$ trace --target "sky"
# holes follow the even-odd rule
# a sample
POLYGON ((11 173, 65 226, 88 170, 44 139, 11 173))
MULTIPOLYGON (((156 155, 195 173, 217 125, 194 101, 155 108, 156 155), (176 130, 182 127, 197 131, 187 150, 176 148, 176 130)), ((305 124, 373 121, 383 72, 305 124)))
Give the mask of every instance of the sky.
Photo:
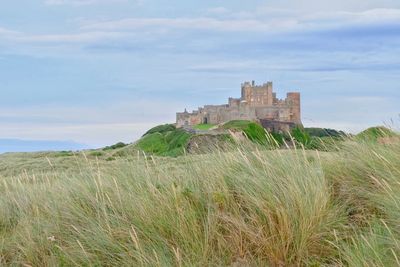
MULTIPOLYGON (((400 82, 400 0, 340 0, 332 1, 310 0, 205 0, 199 1, 171 0, 19 0, 0 2, 0 140, 26 140, 25 145, 37 141, 43 148, 66 149, 80 147, 99 147, 119 142, 133 142, 152 126, 175 121, 175 113, 186 108, 191 110, 206 104, 225 104, 228 97, 239 97, 241 82, 254 80, 259 84, 273 80, 275 90, 282 99, 287 91, 300 91, 302 95, 302 119, 305 126, 329 127, 354 133, 371 126, 386 124, 397 127, 399 118, 400 82)), ((25 147, 9 145, 6 151, 14 151, 25 147)))

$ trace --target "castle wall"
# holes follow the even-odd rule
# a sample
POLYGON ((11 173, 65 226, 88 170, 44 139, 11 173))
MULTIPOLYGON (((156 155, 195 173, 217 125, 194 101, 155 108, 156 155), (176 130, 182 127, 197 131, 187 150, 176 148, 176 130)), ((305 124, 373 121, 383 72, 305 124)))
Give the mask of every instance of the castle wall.
POLYGON ((287 106, 273 106, 269 107, 260 107, 256 108, 256 117, 260 119, 265 119, 283 121, 290 121, 291 108, 287 106))
POLYGON ((272 132, 288 132, 297 126, 298 125, 292 122, 288 122, 276 121, 272 120, 260 119, 260 122, 261 124, 267 131, 272 132))

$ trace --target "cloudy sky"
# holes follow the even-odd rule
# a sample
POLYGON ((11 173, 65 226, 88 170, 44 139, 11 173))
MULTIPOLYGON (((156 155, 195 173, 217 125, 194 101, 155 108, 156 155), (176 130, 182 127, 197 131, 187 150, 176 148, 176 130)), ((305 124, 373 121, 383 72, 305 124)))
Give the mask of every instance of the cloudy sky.
POLYGON ((369 126, 399 121, 400 78, 400 0, 342 0, 332 1, 310 0, 205 0, 199 1, 177 0, 20 0, 0 2, 0 139, 17 139, 49 141, 69 141, 93 147, 106 145, 121 141, 135 141, 147 128, 161 123, 174 122, 176 111, 195 108, 204 104, 223 104, 229 96, 239 97, 241 83, 246 80, 255 80, 260 83, 272 80, 279 97, 283 97, 286 91, 301 91, 303 104, 303 123, 307 126, 329 127, 355 132, 369 126))

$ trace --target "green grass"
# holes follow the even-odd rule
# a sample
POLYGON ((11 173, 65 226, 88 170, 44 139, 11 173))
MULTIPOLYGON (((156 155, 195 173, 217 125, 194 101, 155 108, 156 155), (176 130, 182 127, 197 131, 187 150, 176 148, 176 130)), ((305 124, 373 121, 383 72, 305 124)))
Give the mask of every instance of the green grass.
POLYGON ((380 138, 389 137, 394 137, 399 136, 398 134, 391 130, 385 127, 381 126, 377 127, 373 127, 369 128, 355 136, 359 140, 375 142, 380 138))
POLYGON ((229 129, 240 130, 244 132, 248 138, 250 140, 257 143, 262 144, 267 144, 268 142, 268 138, 265 130, 262 126, 257 123, 251 121, 241 120, 234 120, 227 123, 222 126, 225 129, 229 129))
POLYGON ((171 156, 175 157, 183 154, 186 146, 191 136, 192 135, 181 129, 176 129, 172 131, 160 132, 156 132, 149 134, 147 134, 138 141, 135 146, 138 150, 142 151, 156 155, 163 156, 171 156))
MULTIPOLYGON (((264 145, 238 145, 228 152, 217 151, 202 155, 186 155, 176 158, 151 156, 136 152, 110 160, 106 157, 91 157, 89 152, 75 153, 71 156, 61 157, 56 153, 21 153, 0 155, 0 266, 399 266, 400 255, 400 142, 387 145, 348 138, 344 140, 335 152, 308 151, 297 148, 282 150, 266 150, 264 145)), ((156 149, 163 151, 163 138, 171 139, 169 143, 179 147, 185 135, 153 133, 148 135, 147 146, 153 141, 160 144, 156 149)))
POLYGON ((167 132, 174 131, 176 130, 176 126, 172 124, 163 124, 165 125, 160 125, 152 128, 146 132, 143 136, 144 136, 155 133, 160 133, 162 134, 167 132))
POLYGON ((126 144, 122 142, 119 142, 113 145, 104 147, 103 150, 105 151, 110 150, 114 150, 126 147, 129 144, 126 144))
POLYGON ((313 127, 315 128, 304 128, 304 131, 312 137, 317 137, 321 138, 326 137, 334 137, 334 138, 346 136, 346 135, 347 134, 342 131, 338 131, 333 129, 321 128, 317 128, 313 127))
MULTIPOLYGON (((222 125, 219 129, 239 131, 243 132, 247 138, 254 143, 263 145, 267 148, 273 149, 279 147, 286 147, 287 144, 292 145, 292 138, 296 146, 314 150, 331 151, 337 150, 337 144, 341 142, 345 136, 342 132, 336 131, 331 129, 311 128, 306 129, 297 127, 289 133, 267 133, 261 125, 253 121, 241 120, 233 120, 222 125)), ((116 153, 116 155, 122 156, 131 153, 132 150, 141 151, 149 154, 161 156, 170 156, 175 157, 184 154, 187 147, 194 135, 188 133, 181 129, 177 129, 173 124, 166 124, 154 127, 150 130, 135 144, 131 146, 123 144, 116 153)), ((214 148, 213 140, 225 150, 234 139, 227 139, 227 144, 222 144, 223 140, 217 140, 211 136, 202 136, 201 140, 196 139, 195 142, 200 141, 202 147, 198 149, 192 146, 190 151, 210 151, 206 146, 210 145, 214 148)), ((214 125, 208 124, 195 125, 195 129, 205 130, 214 127, 214 125)), ((102 150, 109 150, 119 144, 117 144, 102 150)))
POLYGON ((199 125, 196 125, 195 124, 194 129, 201 130, 208 130, 215 126, 216 125, 210 124, 197 124, 199 125))

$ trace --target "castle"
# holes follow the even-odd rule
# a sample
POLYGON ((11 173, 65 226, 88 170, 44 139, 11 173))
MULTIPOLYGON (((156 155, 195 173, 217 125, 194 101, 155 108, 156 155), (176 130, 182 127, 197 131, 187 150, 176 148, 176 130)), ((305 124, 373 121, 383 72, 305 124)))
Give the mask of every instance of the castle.
POLYGON ((220 105, 206 105, 190 113, 186 111, 177 114, 177 118, 176 123, 177 127, 183 127, 192 126, 200 124, 219 124, 234 120, 247 120, 256 121, 262 124, 268 131, 287 131, 301 124, 300 92, 289 92, 284 100, 278 99, 273 91, 273 85, 271 81, 259 86, 253 81, 252 83, 248 82, 243 83, 241 87, 241 98, 229 98, 228 104, 220 105))

